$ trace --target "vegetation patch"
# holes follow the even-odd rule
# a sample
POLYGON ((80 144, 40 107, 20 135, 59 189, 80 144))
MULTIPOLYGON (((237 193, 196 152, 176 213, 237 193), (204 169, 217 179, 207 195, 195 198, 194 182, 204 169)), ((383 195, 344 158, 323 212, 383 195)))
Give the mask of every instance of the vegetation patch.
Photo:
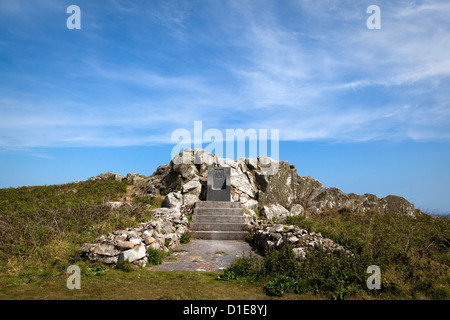
POLYGON ((132 205, 121 206, 115 209, 106 203, 123 198, 127 190, 126 181, 117 182, 112 176, 110 179, 101 179, 57 185, 0 189, 0 285, 19 285, 64 274, 68 266, 74 264, 96 268, 94 263, 91 267, 89 262, 81 259, 80 247, 83 243, 93 243, 98 236, 136 225, 152 219, 150 209, 146 204, 137 202, 132 205))
POLYGON ((130 272, 134 270, 135 268, 135 266, 127 260, 122 260, 117 263, 115 267, 116 269, 121 270, 125 272, 130 272))
MULTIPOLYGON (((199 299, 269 298, 358 299, 450 299, 450 218, 425 215, 414 217, 397 214, 380 214, 376 212, 356 213, 347 208, 309 217, 288 217, 286 222, 307 230, 317 232, 348 249, 354 254, 348 255, 342 252, 324 252, 319 249, 307 253, 306 259, 297 260, 288 244, 278 250, 268 250, 262 259, 251 256, 236 259, 234 263, 219 274, 171 273, 150 272, 146 269, 134 268, 125 262, 111 268, 81 259, 80 246, 85 243, 93 243, 98 236, 137 225, 152 219, 151 208, 160 206, 160 199, 134 196, 132 204, 115 208, 106 203, 122 199, 127 191, 127 183, 110 178, 61 185, 0 189, 0 293, 1 297, 24 298, 28 297, 81 298, 121 298, 126 287, 130 297, 139 298, 144 292, 148 298, 199 299), (75 291, 66 289, 67 267, 75 263, 82 271, 82 290, 75 291), (381 271, 381 290, 369 290, 366 285, 369 265, 378 265, 381 271), (210 292, 204 295, 202 290, 191 293, 194 286, 210 292), (47 290, 44 296, 42 288, 47 290)), ((161 263, 167 252, 149 251, 148 262, 152 265, 161 263)), ((186 244, 191 238, 187 232, 180 241, 186 244)), ((247 240, 252 243, 254 236, 250 232, 247 240)))
POLYGON ((163 200, 164 200, 164 196, 157 196, 153 197, 147 196, 136 196, 134 197, 133 198, 133 203, 135 204, 142 205, 146 205, 150 207, 150 209, 160 208, 163 200))
POLYGON ((152 249, 150 249, 146 252, 148 253, 147 262, 148 260, 148 265, 152 266, 154 265, 158 265, 162 263, 162 261, 166 255, 166 253, 158 250, 152 249))
POLYGON ((423 215, 415 218, 404 215, 369 213, 351 213, 347 209, 336 212, 329 212, 323 215, 313 216, 309 219, 302 217, 289 217, 287 223, 296 225, 309 231, 321 232, 326 237, 342 245, 354 254, 349 255, 342 251, 324 252, 321 248, 308 252, 306 259, 297 260, 290 246, 285 244, 280 250, 266 250, 263 260, 251 256, 238 259, 230 266, 217 277, 222 280, 245 279, 263 286, 267 295, 280 296, 289 293, 312 297, 330 299, 450 299, 450 266, 449 262, 450 234, 450 220, 446 217, 438 217, 423 215), (369 290, 366 283, 369 276, 366 269, 371 265, 378 265, 381 271, 381 290, 369 290))
POLYGON ((223 251, 217 251, 216 250, 215 255, 227 255, 229 254, 223 251))
POLYGON ((189 243, 192 237, 192 236, 190 232, 186 232, 182 234, 180 238, 180 243, 183 244, 189 243))

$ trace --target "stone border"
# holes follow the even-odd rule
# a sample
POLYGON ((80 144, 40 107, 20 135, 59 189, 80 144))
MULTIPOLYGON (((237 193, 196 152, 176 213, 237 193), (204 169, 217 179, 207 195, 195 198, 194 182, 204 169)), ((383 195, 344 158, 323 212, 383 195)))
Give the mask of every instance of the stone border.
POLYGON ((275 224, 268 223, 265 221, 257 221, 251 230, 254 232, 254 236, 253 240, 259 250, 263 251, 267 249, 278 249, 287 244, 291 245, 294 253, 297 259, 305 258, 307 251, 321 248, 325 251, 335 252, 336 251, 343 251, 347 254, 351 255, 352 253, 340 245, 327 238, 324 238, 321 233, 309 232, 306 230, 293 225, 275 224))
POLYGON ((87 243, 82 245, 81 250, 84 256, 93 261, 108 264, 116 264, 120 261, 127 260, 132 263, 139 266, 145 266, 147 261, 147 252, 150 248, 157 250, 166 251, 179 245, 182 234, 188 232, 188 219, 181 211, 165 208, 152 209, 155 220, 139 224, 137 227, 116 231, 105 236, 103 235, 97 238, 95 243, 91 244, 87 243))

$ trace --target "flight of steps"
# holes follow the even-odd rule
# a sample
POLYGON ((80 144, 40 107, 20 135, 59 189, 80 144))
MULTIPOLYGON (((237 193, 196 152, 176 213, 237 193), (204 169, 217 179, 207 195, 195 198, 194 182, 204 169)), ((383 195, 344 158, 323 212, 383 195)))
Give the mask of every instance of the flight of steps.
POLYGON ((217 240, 243 240, 247 234, 248 227, 244 217, 244 213, 240 202, 214 201, 203 201, 195 203, 194 212, 190 228, 195 238, 217 240))

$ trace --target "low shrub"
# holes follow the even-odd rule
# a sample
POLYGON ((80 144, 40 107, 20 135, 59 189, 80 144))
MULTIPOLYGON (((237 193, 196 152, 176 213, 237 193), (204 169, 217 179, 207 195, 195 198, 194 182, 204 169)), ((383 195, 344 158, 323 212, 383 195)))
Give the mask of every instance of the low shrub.
POLYGON ((122 260, 117 263, 115 267, 116 269, 121 270, 125 272, 130 272, 134 270, 134 267, 132 263, 131 263, 127 260, 122 260))
POLYGON ((434 290, 431 295, 434 300, 449 300, 450 298, 450 291, 448 288, 440 287, 434 290))
POLYGON ((182 234, 180 238, 180 243, 183 244, 189 243, 192 237, 192 236, 190 232, 186 232, 182 234))
POLYGON ((277 276, 270 278, 269 282, 266 285, 264 289, 268 295, 278 296, 282 296, 286 293, 288 293, 295 292, 298 286, 298 284, 297 280, 291 277, 282 275, 284 276, 277 276))
POLYGON ((283 275, 290 275, 295 274, 298 268, 298 262, 295 257, 292 247, 288 244, 284 244, 280 249, 266 249, 266 251, 262 263, 262 267, 260 271, 262 276, 283 275))
POLYGON ((237 277, 233 270, 228 268, 226 269, 225 269, 220 273, 216 279, 219 280, 227 281, 230 280, 235 280, 237 277))
POLYGON ((151 209, 160 208, 164 199, 164 197, 162 196, 151 197, 149 196, 136 196, 133 198, 133 202, 134 204, 149 205, 151 209))
POLYGON ((255 233, 253 229, 252 229, 248 231, 246 237, 245 236, 245 241, 249 243, 253 243, 254 241, 255 233))
POLYGON ((157 265, 161 264, 163 259, 165 255, 164 253, 158 250, 152 249, 150 248, 147 253, 148 253, 148 257, 147 260, 149 265, 157 265))

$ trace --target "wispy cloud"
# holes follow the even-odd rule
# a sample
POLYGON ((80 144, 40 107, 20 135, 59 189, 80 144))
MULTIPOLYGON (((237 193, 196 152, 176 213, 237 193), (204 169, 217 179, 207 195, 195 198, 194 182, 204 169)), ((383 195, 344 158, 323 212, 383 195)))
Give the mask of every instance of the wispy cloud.
MULTIPOLYGON (((350 1, 303 1, 282 5, 269 1, 232 1, 225 3, 213 2, 199 8, 190 2, 174 1, 148 4, 132 1, 128 4, 111 0, 107 17, 95 19, 101 12, 86 12, 87 24, 94 26, 87 34, 79 33, 78 46, 70 43, 75 34, 66 34, 60 38, 46 38, 45 43, 54 42, 53 48, 68 47, 53 61, 38 61, 32 56, 26 57, 28 69, 15 65, 0 64, 0 71, 11 80, 0 82, 0 142, 2 146, 93 146, 134 145, 170 142, 171 131, 179 127, 192 128, 194 120, 203 120, 205 128, 279 128, 281 140, 309 140, 363 141, 377 139, 450 139, 449 89, 450 65, 450 27, 447 21, 450 11, 450 4, 443 1, 399 1, 381 4, 382 29, 371 31, 365 27, 367 5, 350 1), (116 25, 108 26, 107 21, 117 21, 124 24, 124 32, 116 25), (120 35, 108 34, 109 27, 120 35), (72 48, 78 48, 79 52, 69 53, 72 48)), ((3 16, 20 14, 13 2, 2 1, 3 16)), ((9 39, 0 40, 7 56, 13 57, 16 52, 9 39)), ((22 35, 19 41, 28 44, 31 40, 22 35)), ((91 5, 92 11, 100 6, 91 5)))

